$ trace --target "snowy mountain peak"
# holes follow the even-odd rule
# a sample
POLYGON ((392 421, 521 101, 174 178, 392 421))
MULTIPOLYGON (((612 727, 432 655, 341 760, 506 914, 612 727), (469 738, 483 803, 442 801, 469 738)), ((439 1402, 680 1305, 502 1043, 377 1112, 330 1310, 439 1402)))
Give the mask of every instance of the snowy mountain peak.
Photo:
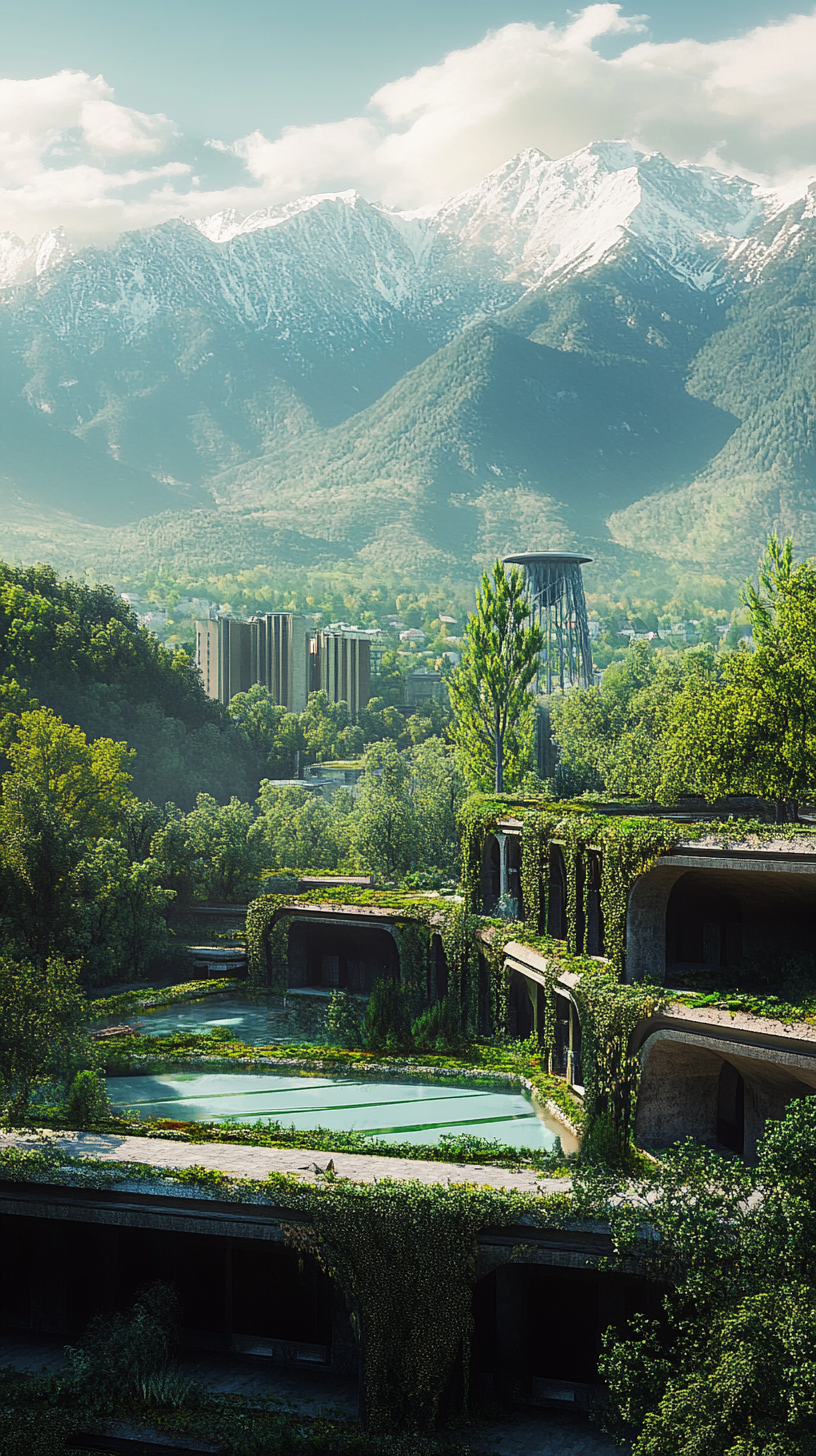
POLYGON ((625 140, 594 142, 555 162, 531 148, 488 175, 482 182, 441 206, 432 218, 439 230, 463 245, 493 252, 506 268, 506 276, 530 286, 573 272, 582 272, 615 255, 626 239, 646 247, 656 263, 697 288, 710 286, 733 239, 742 238, 768 215, 768 193, 741 178, 725 176, 709 168, 672 163, 658 152, 644 152, 625 140))
POLYGON ((305 212, 324 205, 340 203, 348 207, 370 206, 358 191, 350 190, 308 195, 288 203, 273 205, 255 211, 245 217, 233 210, 218 213, 196 220, 193 225, 211 241, 219 243, 228 242, 238 236, 278 226, 305 212))
POLYGON ((27 241, 10 232, 0 233, 0 288, 7 288, 39 276, 73 253, 61 226, 33 237, 27 241))

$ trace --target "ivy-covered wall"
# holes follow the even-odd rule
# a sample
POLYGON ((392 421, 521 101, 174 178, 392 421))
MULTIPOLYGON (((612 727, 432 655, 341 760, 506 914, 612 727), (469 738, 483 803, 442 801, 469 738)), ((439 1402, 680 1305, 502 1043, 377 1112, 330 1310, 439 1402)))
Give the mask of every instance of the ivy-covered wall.
MULTIPOLYGON (((474 1036, 478 1028, 478 954, 474 933, 478 921, 457 901, 370 890, 354 891, 344 888, 309 892, 300 896, 266 895, 250 903, 246 925, 250 985, 256 989, 285 989, 287 984, 289 932, 293 918, 306 907, 320 906, 335 913, 341 907, 375 907, 388 913, 386 917, 395 934, 400 964, 400 981, 410 994, 412 1011, 416 1015, 435 999, 433 941, 440 938, 447 968, 448 991, 460 1007, 462 1032, 474 1036)), ((371 925, 383 925, 379 916, 371 925)))

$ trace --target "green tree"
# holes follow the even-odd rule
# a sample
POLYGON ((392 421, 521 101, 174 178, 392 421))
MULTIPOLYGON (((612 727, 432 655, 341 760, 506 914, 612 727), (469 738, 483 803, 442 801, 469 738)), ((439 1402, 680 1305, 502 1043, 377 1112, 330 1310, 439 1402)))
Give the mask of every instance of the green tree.
POLYGON ((80 989, 78 966, 55 957, 40 965, 15 961, 3 955, 0 959, 0 1100, 5 1118, 12 1122, 24 1120, 34 1087, 65 1073, 72 1057, 82 1053, 85 1047, 84 1023, 87 1005, 80 989))
POLYGON ((430 737, 416 746, 409 754, 410 790, 420 837, 419 857, 424 867, 435 867, 454 875, 458 867, 458 829, 457 812, 464 799, 466 790, 464 776, 454 751, 440 737, 430 737))
POLYGON ((448 680, 453 717, 453 736, 472 787, 487 788, 491 781, 497 793, 520 782, 531 763, 534 726, 534 700, 529 689, 537 670, 543 639, 540 627, 530 622, 531 610, 519 568, 513 565, 508 572, 497 559, 491 576, 484 573, 477 596, 476 610, 467 621, 463 657, 448 680))
POLYGON ((415 805, 411 794, 408 765, 394 743, 386 741, 372 745, 365 755, 365 771, 360 783, 354 823, 355 847, 359 862, 364 867, 392 878, 402 875, 415 864, 420 851, 421 833, 415 805))
POLYGON ((249 832, 250 840, 262 866, 267 869, 286 868, 304 870, 338 870, 348 854, 350 835, 349 817, 351 806, 347 793, 339 790, 329 803, 318 793, 296 785, 281 788, 263 781, 256 805, 257 816, 249 832))
POLYGON ((10 791, 14 791, 17 782, 24 782, 42 804, 49 804, 81 835, 96 836, 118 829, 122 822, 132 777, 127 768, 134 752, 124 743, 101 738, 89 744, 81 729, 69 726, 47 708, 22 713, 16 739, 6 749, 12 772, 4 780, 10 791))
POLYGON ((743 601, 749 610, 755 650, 740 650, 724 657, 718 679, 691 679, 677 702, 673 716, 671 749, 702 792, 713 798, 732 792, 750 792, 776 802, 778 820, 795 818, 797 803, 816 790, 816 566, 809 562, 794 565, 792 540, 781 546, 775 535, 770 540, 755 584, 749 581, 743 591, 743 601))
POLYGON ((147 975, 157 961, 166 961, 170 953, 167 913, 175 892, 161 887, 161 866, 154 857, 132 862, 123 843, 100 839, 88 847, 77 873, 76 946, 82 951, 88 982, 99 985, 121 977, 139 979, 147 975))
POLYGON ((255 683, 247 692, 237 694, 229 704, 229 716, 256 752, 266 775, 276 778, 286 778, 295 776, 298 752, 303 750, 303 735, 298 715, 289 712, 285 706, 276 702, 267 688, 255 683))
POLYGON ((589 790, 601 790, 614 795, 633 796, 670 803, 688 786, 692 776, 676 754, 671 733, 679 694, 686 685, 715 681, 716 662, 709 646, 667 656, 656 652, 648 642, 632 643, 623 661, 607 668, 599 686, 576 690, 553 701, 551 711, 555 738, 559 751, 555 788, 566 796, 589 790))
POLYGON ((325 762, 340 759, 355 759, 361 754, 366 738, 361 727, 352 723, 348 706, 346 702, 332 703, 324 691, 310 693, 306 710, 300 716, 300 727, 303 738, 305 762, 325 762))
POLYGON ((600 1369, 612 1396, 607 1422, 621 1437, 634 1438, 633 1456, 814 1456, 816 1449, 816 1186, 813 1149, 816 1144, 816 1098, 792 1104, 783 1122, 773 1124, 760 1145, 757 1171, 687 1142, 662 1158, 659 1181, 629 1182, 619 1203, 609 1201, 617 1252, 635 1254, 662 1290, 663 1332, 655 1321, 634 1319, 625 1332, 607 1331, 600 1369))
POLYGON ((183 821, 187 844, 188 861, 195 879, 195 895, 197 899, 215 903, 221 902, 232 903, 242 901, 256 893, 261 861, 256 844, 251 840, 249 832, 254 817, 251 806, 234 798, 222 806, 210 795, 199 793, 195 809, 185 816, 183 821))

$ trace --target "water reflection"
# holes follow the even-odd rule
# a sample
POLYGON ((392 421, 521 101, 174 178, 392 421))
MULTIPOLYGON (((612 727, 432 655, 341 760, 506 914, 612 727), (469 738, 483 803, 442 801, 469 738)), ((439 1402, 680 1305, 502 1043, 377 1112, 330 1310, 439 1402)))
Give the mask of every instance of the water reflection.
POLYGON ((295 1076, 275 1073, 206 1073, 176 1071, 142 1076, 107 1078, 109 1094, 117 1110, 182 1121, 236 1121, 244 1124, 269 1119, 302 1130, 319 1127, 337 1131, 347 1130, 391 1142, 436 1143, 444 1133, 473 1134, 523 1148, 550 1149, 560 1136, 565 1152, 574 1151, 578 1144, 562 1125, 520 1092, 470 1085, 381 1082, 350 1077, 295 1076))

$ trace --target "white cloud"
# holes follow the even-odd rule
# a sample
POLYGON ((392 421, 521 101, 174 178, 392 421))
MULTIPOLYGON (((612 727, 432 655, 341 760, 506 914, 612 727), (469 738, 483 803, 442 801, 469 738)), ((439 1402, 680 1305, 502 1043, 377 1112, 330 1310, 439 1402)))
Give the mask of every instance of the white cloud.
POLYGON ((288 128, 274 140, 257 131, 235 142, 210 144, 235 156, 246 167, 246 184, 203 193, 190 186, 190 168, 171 157, 178 130, 164 115, 148 115, 117 105, 104 78, 69 71, 37 81, 0 83, 0 202, 7 225, 27 235, 59 222, 87 236, 230 207, 248 210, 309 192, 357 186, 364 194, 406 207, 429 205, 470 185, 521 148, 536 145, 551 156, 562 156, 593 140, 621 136, 677 160, 703 161, 772 184, 816 169, 816 10, 712 44, 687 39, 660 45, 645 39, 645 16, 625 16, 619 4, 593 4, 563 25, 510 24, 488 34, 480 43, 382 87, 371 99, 367 115, 316 126, 288 128), (614 58, 602 56, 596 42, 611 35, 619 38, 614 58))

